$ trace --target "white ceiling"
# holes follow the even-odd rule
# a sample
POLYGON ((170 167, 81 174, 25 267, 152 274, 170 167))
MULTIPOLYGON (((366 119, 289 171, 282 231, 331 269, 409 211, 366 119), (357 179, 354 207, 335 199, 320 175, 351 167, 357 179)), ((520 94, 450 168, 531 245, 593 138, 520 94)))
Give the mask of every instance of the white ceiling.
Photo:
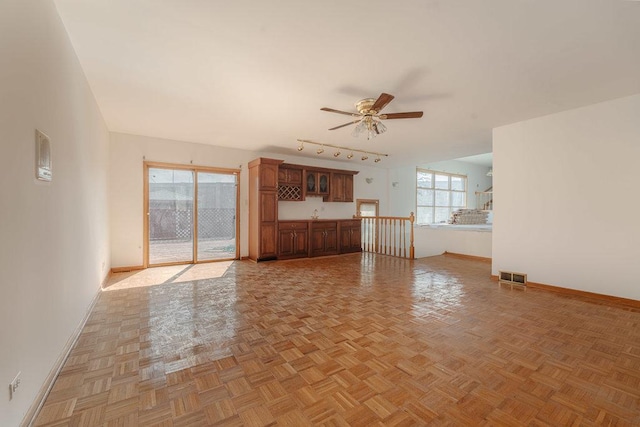
POLYGON ((457 158, 456 160, 474 164, 487 167, 491 167, 493 164, 493 153, 485 153, 476 155, 457 158))
POLYGON ((110 131, 296 155, 296 139, 300 138, 391 154, 380 166, 417 164, 491 152, 491 128, 640 92, 640 2, 616 0, 438 0, 362 1, 244 0, 236 1, 188 0, 54 0, 110 131), (383 91, 397 97, 383 112, 424 111, 423 119, 387 120, 388 132, 370 141, 351 136, 351 126, 330 132, 328 128, 350 121, 348 116, 320 111, 321 106, 355 112, 353 104, 361 98, 378 96, 383 91))

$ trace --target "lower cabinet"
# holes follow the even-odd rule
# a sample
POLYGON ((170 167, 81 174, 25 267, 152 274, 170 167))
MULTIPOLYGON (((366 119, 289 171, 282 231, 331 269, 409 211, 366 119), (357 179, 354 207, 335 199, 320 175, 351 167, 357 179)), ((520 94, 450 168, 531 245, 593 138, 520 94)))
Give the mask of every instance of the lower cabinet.
POLYGON ((333 255, 338 254, 338 223, 334 221, 324 221, 320 222, 311 222, 310 249, 309 256, 313 257, 316 256, 333 255))
POLYGON ((358 220, 340 221, 340 253, 361 252, 361 221, 358 220))
POLYGON ((304 221, 298 222, 292 221, 290 222, 279 222, 278 240, 279 246, 278 259, 284 259, 306 257, 308 256, 308 222, 304 221))
MULTIPOLYGON (((357 252, 361 252, 361 220, 317 220, 313 221, 303 220, 290 220, 288 221, 279 221, 277 233, 278 259, 286 259, 323 256, 357 252)), ((268 252, 269 248, 262 248, 268 252)), ((264 233, 269 235, 272 233, 264 233)))

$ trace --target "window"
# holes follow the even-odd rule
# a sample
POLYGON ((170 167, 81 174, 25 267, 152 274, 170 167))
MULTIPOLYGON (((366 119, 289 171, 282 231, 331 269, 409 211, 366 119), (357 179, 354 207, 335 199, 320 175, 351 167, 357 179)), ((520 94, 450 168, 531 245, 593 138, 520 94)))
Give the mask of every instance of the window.
POLYGON ((466 207, 466 197, 467 177, 463 175, 451 174, 443 172, 433 171, 421 169, 417 169, 416 206, 417 212, 416 223, 421 224, 442 223, 446 223, 450 217, 451 212, 466 207))
POLYGON ((356 215, 363 217, 377 217, 379 209, 379 200, 375 199, 356 199, 356 215))

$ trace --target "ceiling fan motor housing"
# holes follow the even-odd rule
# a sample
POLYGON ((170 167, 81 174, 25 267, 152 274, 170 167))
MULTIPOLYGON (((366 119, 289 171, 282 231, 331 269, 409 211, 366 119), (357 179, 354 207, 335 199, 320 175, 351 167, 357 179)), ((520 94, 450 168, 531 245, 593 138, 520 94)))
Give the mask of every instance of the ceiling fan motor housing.
POLYGON ((371 109, 371 108, 377 100, 373 98, 367 98, 359 101, 355 104, 356 108, 357 109, 359 113, 367 115, 368 114, 376 114, 379 112, 371 109))

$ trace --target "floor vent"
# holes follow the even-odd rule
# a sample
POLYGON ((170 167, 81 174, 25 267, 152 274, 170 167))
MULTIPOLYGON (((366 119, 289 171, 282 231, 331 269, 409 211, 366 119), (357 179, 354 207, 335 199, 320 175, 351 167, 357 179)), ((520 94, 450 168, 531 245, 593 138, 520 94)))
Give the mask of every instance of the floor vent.
POLYGON ((527 274, 505 271, 499 271, 499 287, 503 284, 509 285, 512 290, 514 286, 522 288, 524 290, 526 290, 527 282, 527 274))

